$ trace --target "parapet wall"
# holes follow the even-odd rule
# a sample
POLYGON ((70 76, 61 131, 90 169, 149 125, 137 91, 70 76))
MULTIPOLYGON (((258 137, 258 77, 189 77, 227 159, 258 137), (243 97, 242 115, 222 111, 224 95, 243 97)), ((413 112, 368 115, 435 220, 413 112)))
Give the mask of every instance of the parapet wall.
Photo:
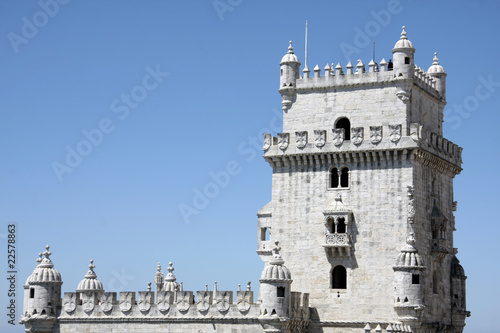
MULTIPOLYGON (((119 292, 119 299, 117 292, 73 292, 64 294, 60 318, 64 322, 70 322, 74 320, 88 320, 94 318, 114 320, 143 320, 150 318, 159 321, 168 321, 183 322, 213 320, 225 321, 232 320, 252 321, 274 317, 272 316, 262 316, 260 312, 260 303, 254 303, 254 292, 248 290, 236 291, 236 303, 233 302, 233 291, 216 291, 215 296, 212 291, 162 291, 156 293, 151 291, 133 292, 119 292)), ((290 318, 297 320, 307 320, 309 316, 309 309, 308 294, 297 292, 292 292, 291 301, 290 318)))
POLYGON ((92 292, 64 293, 63 304, 60 318, 93 317, 109 317, 140 318, 152 317, 161 318, 174 318, 178 320, 191 320, 195 318, 230 317, 242 318, 259 316, 260 305, 253 302, 253 291, 237 291, 237 297, 236 304, 233 303, 233 291, 217 291, 215 296, 213 291, 196 291, 196 297, 192 291, 161 291, 157 293, 150 291, 136 292, 119 292, 119 299, 116 292, 108 292, 100 293, 92 292))
POLYGON ((304 164, 331 163, 331 158, 320 156, 324 153, 336 153, 350 159, 347 153, 358 153, 353 160, 365 159, 369 160, 377 154, 377 160, 381 154, 380 159, 394 159, 395 155, 390 155, 388 151, 401 150, 409 151, 415 148, 420 148, 448 162, 459 169, 462 162, 462 148, 441 136, 426 129, 418 123, 411 123, 410 128, 410 136, 402 135, 402 124, 368 126, 368 128, 362 127, 354 127, 350 129, 350 140, 344 140, 345 129, 332 129, 330 133, 326 130, 315 130, 311 133, 307 131, 301 131, 293 133, 278 133, 277 138, 269 134, 264 134, 264 140, 263 149, 266 160, 271 163, 276 163, 284 156, 294 156, 303 160, 304 164), (385 150, 389 155, 383 156, 385 150))
POLYGON ((348 87, 358 85, 365 85, 382 84, 392 82, 396 79, 413 79, 414 83, 434 97, 440 98, 439 93, 436 88, 436 80, 421 68, 415 65, 414 72, 412 77, 396 76, 395 72, 388 68, 384 58, 379 65, 372 60, 369 64, 369 71, 365 70, 365 66, 360 59, 355 67, 349 62, 345 69, 339 64, 334 67, 327 64, 324 68, 324 72, 323 77, 319 66, 315 67, 313 76, 309 76, 309 72, 305 72, 303 77, 299 78, 296 82, 296 91, 326 88, 337 88, 348 87))

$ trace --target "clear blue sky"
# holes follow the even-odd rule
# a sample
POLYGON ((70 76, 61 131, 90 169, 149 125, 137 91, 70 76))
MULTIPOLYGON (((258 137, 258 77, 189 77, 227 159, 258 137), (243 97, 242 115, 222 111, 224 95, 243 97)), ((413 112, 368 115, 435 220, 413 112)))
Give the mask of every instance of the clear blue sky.
MULTIPOLYGON (((360 60, 367 64, 372 58, 372 42, 376 41, 376 60, 388 59, 404 24, 416 50, 415 63, 427 70, 436 51, 448 75, 445 137, 463 147, 464 171, 456 178, 454 195, 457 202, 455 244, 468 278, 468 309, 473 313, 464 332, 496 332, 500 270, 497 264, 499 228, 494 212, 499 199, 499 157, 500 45, 498 41, 500 3, 489 1, 422 2, 418 1, 280 1, 218 0, 227 7, 215 7, 213 1, 116 1, 61 1, 57 9, 51 0, 31 1, 0 1, 0 190, 1 275, 7 272, 6 241, 8 224, 17 224, 17 290, 20 294, 25 280, 34 269, 38 252, 50 243, 53 262, 64 278, 63 291, 73 291, 86 272, 89 259, 95 259, 95 271, 107 291, 146 290, 148 280, 152 282, 158 261, 165 267, 173 260, 177 279, 184 282, 185 290, 200 290, 217 279, 220 289, 233 290, 251 280, 255 291, 263 264, 256 254, 256 212, 271 199, 271 169, 260 156, 261 132, 280 132, 279 60, 286 53, 289 40, 293 40, 299 58, 303 60, 305 19, 309 20, 309 66, 360 60), (204 189, 228 164, 233 174, 216 188, 207 202, 197 202, 198 210, 186 219, 179 207, 192 206, 196 191, 204 189), (66 156, 73 150, 86 154, 80 159, 66 156)), ((0 278, 0 332, 22 332, 22 326, 7 326, 5 313, 8 300, 4 277, 0 278)), ((17 298, 19 315, 23 295, 17 298)))

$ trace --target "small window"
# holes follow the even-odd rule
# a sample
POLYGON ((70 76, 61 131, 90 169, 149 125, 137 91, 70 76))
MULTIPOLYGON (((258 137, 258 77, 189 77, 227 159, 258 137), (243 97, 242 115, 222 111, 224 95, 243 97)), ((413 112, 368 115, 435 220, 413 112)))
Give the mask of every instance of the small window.
POLYGON ((280 70, 280 74, 282 77, 283 73, 283 69, 280 70))
POLYGON ((347 272, 345 268, 343 266, 339 265, 334 268, 332 272, 332 288, 335 289, 346 289, 347 287, 347 272))
POLYGON ((420 275, 418 274, 412 274, 412 283, 413 285, 417 285, 420 284, 420 275))
POLYGON ((344 130, 344 140, 350 140, 350 129, 351 127, 349 119, 344 117, 345 118, 341 118, 336 122, 335 127, 337 129, 343 128, 344 130))
POLYGON ((405 57, 405 64, 410 64, 410 58, 409 57, 405 57))
POLYGON ((341 187, 345 188, 349 186, 349 169, 346 167, 345 167, 341 169, 340 183, 341 187))
POLYGON ((433 275, 433 292, 434 294, 438 294, 438 274, 437 270, 434 270, 433 275))
POLYGON ((30 298, 34 298, 35 294, 35 290, 32 288, 30 288, 30 298))
POLYGON ((339 180, 338 169, 336 168, 332 168, 330 171, 330 187, 333 188, 337 188, 339 185, 339 180))
POLYGON ((269 229, 266 227, 262 228, 261 229, 261 241, 269 241, 270 237, 269 233, 269 229))
POLYGON ((285 287, 277 287, 277 297, 285 297, 285 287))

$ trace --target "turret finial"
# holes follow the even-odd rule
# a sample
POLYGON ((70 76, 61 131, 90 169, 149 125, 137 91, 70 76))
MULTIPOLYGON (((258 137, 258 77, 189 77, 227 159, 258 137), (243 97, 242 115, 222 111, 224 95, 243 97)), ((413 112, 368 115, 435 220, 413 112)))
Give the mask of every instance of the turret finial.
POLYGON ((42 253, 39 253, 39 257, 36 261, 39 263, 38 267, 52 268, 53 266, 53 264, 50 258, 49 258, 52 253, 52 252, 49 251, 50 247, 51 246, 47 245, 45 247, 46 250, 42 253), (42 256, 45 256, 45 258, 42 258, 42 256))
POLYGON ((405 26, 402 26, 402 31, 400 40, 401 39, 407 39, 406 35, 407 35, 406 31, 405 30, 405 26))
POLYGON ((288 52, 286 53, 290 54, 294 54, 293 49, 294 49, 292 45, 292 41, 289 41, 289 43, 288 52))
POLYGON ((148 286, 147 291, 150 292, 151 290, 151 284, 153 283, 149 282, 148 281, 148 286))
POLYGON ((439 65, 437 54, 437 52, 434 53, 433 64, 431 65, 439 65))
POLYGON ((168 273, 172 273, 174 271, 173 264, 172 262, 169 262, 169 267, 166 269, 170 272, 168 273))
POLYGON ((49 258, 49 256, 53 253, 49 251, 50 247, 49 245, 46 245, 46 250, 43 254, 48 260, 49 258))
POLYGON ((410 232, 407 238, 406 239, 407 244, 413 246, 416 242, 415 236, 413 232, 410 232))
POLYGON ((281 249, 280 245, 279 247, 279 242, 277 239, 275 242, 275 246, 272 251, 273 251, 273 257, 276 258, 281 258, 281 256, 279 252, 281 249))

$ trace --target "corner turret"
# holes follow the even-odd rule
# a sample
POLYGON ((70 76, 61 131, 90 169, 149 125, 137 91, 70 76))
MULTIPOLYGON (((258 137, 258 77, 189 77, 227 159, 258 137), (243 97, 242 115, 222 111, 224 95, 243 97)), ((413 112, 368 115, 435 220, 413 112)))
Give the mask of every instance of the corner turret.
POLYGON ((423 304, 423 282, 424 278, 422 273, 426 268, 423 263, 422 259, 414 245, 415 243, 414 233, 410 233, 406 240, 407 244, 402 250, 396 261, 396 264, 393 268, 395 275, 395 293, 394 306, 398 315, 402 321, 411 326, 414 322, 418 320, 421 310, 426 307, 423 304))
POLYGON ((294 101, 295 95, 296 81, 299 77, 299 68, 301 64, 296 56, 293 51, 292 41, 290 41, 287 54, 283 57, 280 63, 281 68, 280 75, 280 87, 279 91, 282 96, 282 109, 285 111, 289 109, 294 101))
POLYGON ((24 287, 24 310, 21 318, 20 323, 25 325, 27 332, 52 332, 56 323, 57 317, 57 310, 61 305, 61 289, 62 281, 60 273, 55 269, 53 264, 49 257, 52 253, 48 250, 50 248, 47 244, 45 253, 40 253, 37 260, 38 264, 34 271, 28 278, 24 287))
POLYGON ((436 89, 439 93, 443 101, 447 100, 446 99, 446 78, 447 74, 444 69, 439 63, 437 55, 437 51, 436 53, 435 51, 432 65, 429 68, 427 72, 431 77, 433 77, 436 82, 436 89))
POLYGON ((415 49, 412 43, 406 36, 405 26, 403 26, 401 36, 399 41, 395 45, 392 51, 394 61, 393 65, 393 69, 395 77, 413 78, 414 72, 414 57, 415 49))
POLYGON ((279 252, 281 248, 277 245, 280 243, 276 241, 273 251, 273 255, 264 268, 260 280, 260 288, 261 316, 266 316, 289 317, 291 286, 292 281, 290 272, 284 264, 284 261, 279 252))

